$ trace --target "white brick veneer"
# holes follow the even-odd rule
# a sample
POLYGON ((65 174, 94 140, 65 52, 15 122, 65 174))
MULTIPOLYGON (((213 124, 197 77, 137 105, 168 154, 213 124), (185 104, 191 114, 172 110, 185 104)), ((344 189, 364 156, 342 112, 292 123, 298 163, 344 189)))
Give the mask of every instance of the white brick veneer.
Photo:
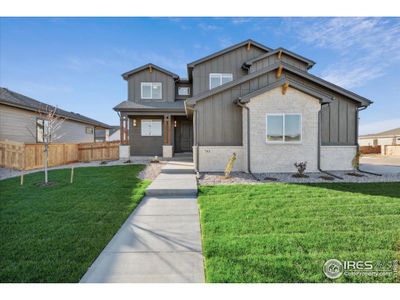
MULTIPOLYGON (((243 157, 244 150, 242 146, 199 146, 199 172, 223 172, 227 164, 233 153, 236 153, 236 160, 234 164, 233 171, 243 171, 244 169, 243 164, 245 163, 243 157)), ((196 155, 194 155, 194 160, 196 159, 196 155)), ((196 151, 194 146, 194 151, 196 151)))
POLYGON ((326 171, 333 170, 352 170, 352 161, 355 155, 356 151, 356 146, 321 146, 321 169, 326 171))
POLYGON ((254 97, 247 106, 250 108, 250 131, 251 171, 255 173, 270 172, 295 172, 294 162, 307 161, 307 172, 313 172, 317 171, 318 113, 321 107, 319 100, 293 88, 289 87, 285 95, 282 95, 280 87, 254 97), (266 143, 266 113, 302 113, 302 142, 299 144, 270 144, 266 143))

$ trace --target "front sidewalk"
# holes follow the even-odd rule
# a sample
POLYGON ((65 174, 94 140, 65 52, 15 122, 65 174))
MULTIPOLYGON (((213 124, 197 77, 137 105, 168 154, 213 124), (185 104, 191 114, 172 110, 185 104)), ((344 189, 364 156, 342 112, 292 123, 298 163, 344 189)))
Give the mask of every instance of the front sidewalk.
POLYGON ((188 174, 187 167, 181 172, 176 162, 171 162, 164 167, 162 172, 156 179, 150 193, 158 196, 146 196, 95 261, 81 280, 82 283, 93 282, 204 282, 204 273, 199 216, 196 196, 192 195, 194 191, 181 184, 180 180, 184 177, 184 181, 191 186, 196 185, 195 174, 188 174), (168 196, 162 195, 156 191, 158 185, 160 189, 168 189, 168 196), (169 174, 171 168, 175 170, 169 174))

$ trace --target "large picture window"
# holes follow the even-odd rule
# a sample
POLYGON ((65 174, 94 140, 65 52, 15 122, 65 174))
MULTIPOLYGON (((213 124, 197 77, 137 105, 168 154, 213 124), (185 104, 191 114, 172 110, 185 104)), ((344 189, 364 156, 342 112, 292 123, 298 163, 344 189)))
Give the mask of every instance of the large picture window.
POLYGON ((301 142, 302 138, 302 133, 301 114, 267 114, 266 119, 266 143, 297 143, 301 142))
POLYGON ((144 99, 162 99, 162 83, 160 82, 142 82, 141 85, 141 98, 144 99))
POLYGON ((210 73, 209 76, 209 88, 212 89, 233 80, 233 75, 230 73, 210 73))
POLYGON ((36 122, 36 142, 41 143, 45 142, 45 137, 47 136, 48 128, 48 120, 41 119, 37 119, 36 122))
POLYGON ((162 124, 161 120, 152 120, 148 119, 150 120, 141 120, 141 136, 162 136, 162 124))

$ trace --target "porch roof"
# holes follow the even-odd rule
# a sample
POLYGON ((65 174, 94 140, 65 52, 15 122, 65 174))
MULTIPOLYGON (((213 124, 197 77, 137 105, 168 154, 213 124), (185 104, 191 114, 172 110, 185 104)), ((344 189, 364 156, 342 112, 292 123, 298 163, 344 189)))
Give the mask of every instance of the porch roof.
POLYGON ((184 100, 176 100, 178 101, 170 102, 163 101, 157 102, 141 102, 141 103, 130 101, 124 101, 114 107, 114 111, 122 111, 127 112, 131 111, 142 112, 150 112, 154 111, 161 112, 181 112, 185 113, 184 100))

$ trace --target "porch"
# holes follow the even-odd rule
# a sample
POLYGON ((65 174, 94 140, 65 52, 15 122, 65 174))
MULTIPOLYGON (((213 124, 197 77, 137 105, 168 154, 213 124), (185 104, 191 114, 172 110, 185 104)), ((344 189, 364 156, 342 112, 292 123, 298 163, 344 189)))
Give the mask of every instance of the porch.
POLYGON ((126 153, 120 157, 141 156, 159 156, 165 158, 171 158, 177 154, 187 153, 191 155, 193 143, 193 120, 184 113, 142 113, 130 113, 122 114, 120 122, 121 130, 121 148, 126 148, 122 151, 126 153))

